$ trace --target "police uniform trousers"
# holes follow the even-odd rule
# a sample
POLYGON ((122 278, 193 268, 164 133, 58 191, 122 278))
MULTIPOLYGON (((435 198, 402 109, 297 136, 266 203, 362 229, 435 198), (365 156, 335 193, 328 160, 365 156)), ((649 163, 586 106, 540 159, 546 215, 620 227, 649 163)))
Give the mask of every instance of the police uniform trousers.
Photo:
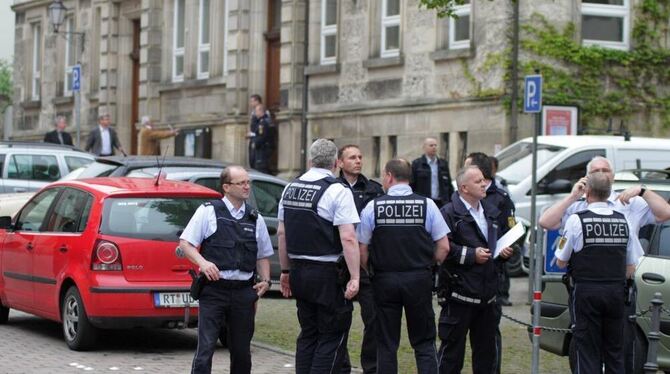
POLYGON ((352 302, 344 298, 343 287, 338 284, 338 275, 335 263, 303 260, 292 260, 289 280, 292 294, 296 300, 298 318, 301 330, 297 340, 296 355, 296 374, 338 373, 341 369, 349 331, 351 324, 353 307, 352 302))
MULTIPOLYGON (((371 281, 367 272, 361 268, 360 273, 359 291, 357 295, 362 320, 364 325, 364 329, 360 355, 361 361, 361 367, 364 374, 377 374, 377 343, 376 336, 378 328, 377 327, 376 314, 371 281)), ((345 349, 345 355, 342 367, 341 374, 347 374, 351 372, 351 365, 348 350, 345 349)))
POLYGON ((625 315, 625 291, 624 284, 620 282, 576 282, 573 288, 571 298, 571 310, 573 338, 575 343, 576 363, 573 372, 578 373, 600 373, 604 362, 606 374, 625 373, 623 344, 625 315))
POLYGON ((414 350, 417 369, 418 374, 437 372, 437 360, 435 342, 436 335, 435 316, 432 305, 432 272, 428 269, 414 271, 400 272, 376 272, 372 281, 377 318, 377 373, 397 373, 398 369, 397 358, 397 352, 400 340, 402 314, 404 309, 407 322, 407 331, 410 343, 414 350))
POLYGON ((469 332, 470 343, 472 352, 472 368, 474 374, 490 374, 496 372, 499 355, 495 337, 500 317, 500 307, 492 300, 483 300, 478 304, 455 301, 450 299, 442 307, 439 322, 439 335, 441 343, 438 353, 440 374, 454 374, 461 373, 464 361, 466 338, 469 332))
POLYGON ((222 328, 227 328, 228 334, 228 345, 231 359, 230 374, 247 374, 251 372, 251 362, 250 343, 254 333, 255 302, 259 299, 253 287, 253 281, 232 281, 220 279, 219 281, 210 282, 205 285, 199 299, 198 336, 198 344, 192 367, 192 374, 211 373, 212 357, 222 328))

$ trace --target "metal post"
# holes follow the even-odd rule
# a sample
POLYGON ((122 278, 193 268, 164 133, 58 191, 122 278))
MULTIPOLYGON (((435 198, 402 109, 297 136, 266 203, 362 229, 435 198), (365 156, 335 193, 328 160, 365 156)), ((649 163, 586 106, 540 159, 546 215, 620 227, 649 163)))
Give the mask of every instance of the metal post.
POLYGON ((530 243, 534 259, 533 278, 533 334, 532 341, 533 345, 531 373, 535 374, 539 373, 539 351, 541 330, 539 327, 540 314, 542 265, 543 265, 542 256, 542 251, 538 249, 537 242, 538 235, 537 234, 536 204, 537 184, 537 139, 541 124, 541 112, 535 114, 535 122, 533 136, 532 179, 531 202, 531 236, 530 243))
POLYGON ((76 144, 77 148, 81 148, 80 143, 80 131, 81 127, 80 120, 80 108, 81 102, 80 95, 80 91, 76 91, 74 92, 75 98, 75 114, 74 112, 76 131, 76 144))
POLYGON ((651 301, 651 310, 652 314, 651 319, 651 329, 647 336, 649 343, 647 357, 647 361, 644 365, 644 373, 657 373, 658 369, 657 356, 658 343, 660 339, 660 316, 661 308, 663 304, 662 295, 660 292, 656 292, 653 299, 651 301))

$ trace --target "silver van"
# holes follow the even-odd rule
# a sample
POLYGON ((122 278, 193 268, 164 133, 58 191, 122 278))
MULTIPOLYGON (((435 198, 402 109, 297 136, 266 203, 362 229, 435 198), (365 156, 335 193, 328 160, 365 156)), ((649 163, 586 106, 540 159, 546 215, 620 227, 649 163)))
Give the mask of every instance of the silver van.
POLYGON ((94 155, 79 150, 73 147, 47 143, 11 142, 0 142, 0 193, 11 193, 36 191, 76 169, 94 161, 94 155))

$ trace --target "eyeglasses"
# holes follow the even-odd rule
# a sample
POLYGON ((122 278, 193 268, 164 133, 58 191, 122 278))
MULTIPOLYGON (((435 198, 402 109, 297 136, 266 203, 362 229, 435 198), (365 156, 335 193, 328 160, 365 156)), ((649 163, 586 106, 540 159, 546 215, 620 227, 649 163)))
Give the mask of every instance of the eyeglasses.
POLYGON ((246 180, 238 182, 233 182, 223 183, 226 184, 233 185, 241 187, 244 186, 248 186, 252 183, 251 182, 250 180, 246 180))

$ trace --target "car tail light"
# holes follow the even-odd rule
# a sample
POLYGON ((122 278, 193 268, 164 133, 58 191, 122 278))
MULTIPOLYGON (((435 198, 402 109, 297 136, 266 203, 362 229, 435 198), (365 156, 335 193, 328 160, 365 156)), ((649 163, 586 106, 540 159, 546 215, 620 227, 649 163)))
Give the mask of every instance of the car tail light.
POLYGON ((123 269, 119 250, 116 244, 108 241, 98 241, 94 249, 92 264, 92 270, 109 271, 120 271, 123 269))

